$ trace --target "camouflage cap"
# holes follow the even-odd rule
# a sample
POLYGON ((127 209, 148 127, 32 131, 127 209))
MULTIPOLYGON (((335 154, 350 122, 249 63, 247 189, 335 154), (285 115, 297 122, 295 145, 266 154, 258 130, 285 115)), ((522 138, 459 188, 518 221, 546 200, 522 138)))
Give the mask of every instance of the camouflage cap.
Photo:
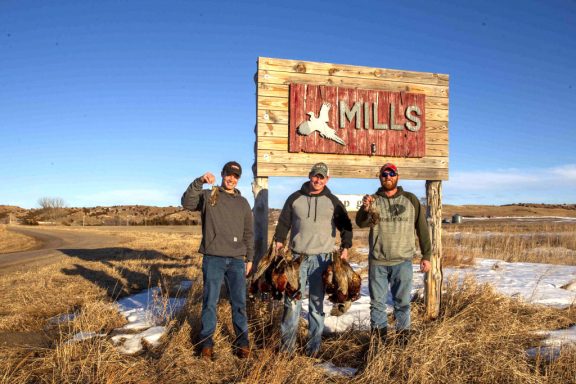
POLYGON ((316 163, 311 169, 310 171, 310 175, 314 176, 318 175, 322 175, 324 177, 328 177, 329 175, 329 171, 328 167, 325 163, 321 162, 320 163, 316 163))

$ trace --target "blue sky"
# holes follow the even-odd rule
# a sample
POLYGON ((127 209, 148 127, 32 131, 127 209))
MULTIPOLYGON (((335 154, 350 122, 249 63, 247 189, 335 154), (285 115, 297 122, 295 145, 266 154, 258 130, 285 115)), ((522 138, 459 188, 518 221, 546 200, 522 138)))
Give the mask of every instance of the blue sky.
MULTIPOLYGON (((127 0, 123 1, 0 1, 0 203, 33 208, 40 197, 62 197, 69 206, 137 204, 176 207, 188 183, 208 170, 218 175, 224 162, 234 158, 244 166, 245 174, 238 186, 252 202, 250 187, 256 105, 254 77, 259 56, 450 74, 450 180, 443 183, 444 204, 576 203, 576 5, 576 1, 423 1, 399 2, 376 1, 336 2, 220 1, 216 2, 127 0)), ((281 207, 287 195, 300 186, 304 179, 270 177, 270 207, 281 207)), ((375 191, 378 180, 331 179, 328 186, 338 194, 359 194, 375 191)), ((425 196, 423 181, 400 181, 419 196, 425 196)))

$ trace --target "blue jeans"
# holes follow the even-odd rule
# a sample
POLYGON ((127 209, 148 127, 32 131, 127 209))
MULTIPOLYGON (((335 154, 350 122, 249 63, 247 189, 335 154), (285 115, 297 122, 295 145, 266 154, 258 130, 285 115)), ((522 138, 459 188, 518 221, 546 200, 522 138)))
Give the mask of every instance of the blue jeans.
MULTIPOLYGON (((308 281, 309 287, 309 310, 308 321, 309 325, 308 342, 306 346, 306 353, 309 355, 316 353, 320 350, 321 338, 324 327, 324 318, 323 305, 325 290, 322 274, 326 269, 330 262, 330 254, 325 254, 311 255, 304 257, 300 266, 300 289, 303 294, 308 281)), ((294 351, 299 319, 302 305, 302 300, 294 300, 285 295, 284 302, 284 310, 281 324, 282 344, 281 350, 292 353, 294 351)), ((295 253, 292 257, 301 257, 295 253)))
POLYGON ((371 302, 370 303, 371 328, 383 328, 387 327, 387 323, 386 304, 388 296, 388 285, 390 288, 394 309, 393 311, 397 330, 410 330, 410 305, 413 271, 412 262, 409 260, 396 265, 391 266, 369 265, 369 289, 371 302))
POLYGON ((203 278, 204 282, 203 289, 203 298, 201 320, 202 329, 199 336, 203 347, 213 347, 213 335, 216 329, 217 315, 217 304, 219 299, 222 282, 224 280, 229 297, 232 311, 232 320, 236 336, 234 343, 234 347, 239 347, 248 346, 249 342, 248 337, 248 325, 246 309, 246 287, 245 264, 243 260, 232 257, 228 257, 204 255, 202 265, 203 278))

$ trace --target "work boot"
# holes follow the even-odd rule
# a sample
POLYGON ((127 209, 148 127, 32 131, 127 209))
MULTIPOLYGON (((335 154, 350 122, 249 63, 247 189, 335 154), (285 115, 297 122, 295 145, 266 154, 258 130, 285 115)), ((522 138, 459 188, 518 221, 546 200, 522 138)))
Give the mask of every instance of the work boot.
POLYGON ((250 357, 251 353, 249 346, 240 346, 242 347, 238 347, 236 353, 237 357, 241 359, 246 359, 250 357))
POLYGON ((306 356, 310 358, 315 360, 319 360, 320 352, 320 350, 308 351, 309 350, 305 351, 306 356))
POLYGON ((383 345, 385 344, 387 337, 387 327, 383 327, 385 328, 371 328, 371 338, 375 338, 383 345))
POLYGON ((387 327, 382 328, 371 328, 370 335, 370 339, 368 348, 365 354, 365 359, 367 363, 371 359, 375 357, 378 353, 383 350, 387 335, 387 327))
POLYGON ((213 347, 203 347, 200 354, 202 359, 206 361, 212 361, 213 357, 213 347))
POLYGON ((409 329, 406 329, 402 330, 398 330, 397 333, 398 333, 397 338, 397 342, 400 347, 407 347, 405 346, 409 343, 410 337, 410 333, 411 333, 409 329))
POLYGON ((387 327, 382 328, 371 328, 370 333, 370 338, 367 346, 364 353, 363 361, 358 370, 359 374, 365 371, 369 364, 377 355, 381 351, 383 351, 387 335, 387 327))

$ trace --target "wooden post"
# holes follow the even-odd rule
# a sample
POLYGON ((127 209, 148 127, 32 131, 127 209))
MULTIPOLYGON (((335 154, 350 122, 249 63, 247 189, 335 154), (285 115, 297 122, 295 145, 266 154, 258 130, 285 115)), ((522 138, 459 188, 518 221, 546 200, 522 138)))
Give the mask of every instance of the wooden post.
POLYGON ((442 214, 441 181, 426 181, 426 193, 428 206, 427 215, 431 231, 432 250, 431 263, 431 270, 425 275, 425 292, 426 314, 429 319, 436 319, 439 315, 441 299, 442 279, 442 245, 441 238, 442 226, 441 228, 442 214))
POLYGON ((268 184, 268 177, 255 177, 252 185, 252 189, 254 197, 254 209, 253 207, 254 225, 255 255, 254 258, 253 271, 255 271, 259 261, 266 252, 268 247, 268 184))

